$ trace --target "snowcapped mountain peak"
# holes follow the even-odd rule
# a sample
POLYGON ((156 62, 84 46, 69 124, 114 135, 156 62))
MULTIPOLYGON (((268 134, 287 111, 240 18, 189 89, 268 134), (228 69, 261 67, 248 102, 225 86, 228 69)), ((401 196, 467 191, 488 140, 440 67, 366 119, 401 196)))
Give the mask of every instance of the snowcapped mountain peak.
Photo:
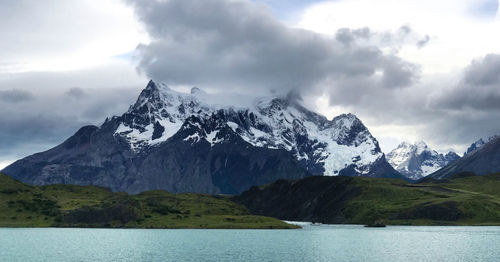
POLYGON ((406 141, 404 141, 400 143, 397 147, 397 148, 408 147, 412 146, 412 144, 406 141))
MULTIPOLYGON (((185 137, 186 141, 197 143, 208 139, 212 143, 220 143, 222 139, 211 138, 211 134, 225 128, 224 134, 231 137, 231 132, 253 146, 285 150, 289 152, 313 174, 336 175, 346 172, 350 175, 368 175, 373 172, 374 163, 385 162, 385 155, 381 152, 378 142, 371 134, 361 120, 353 114, 343 114, 329 120, 325 117, 306 108, 299 94, 293 91, 287 94, 257 98, 248 106, 223 105, 216 103, 217 94, 208 94, 196 87, 192 88, 190 93, 177 92, 161 82, 151 80, 130 110, 119 118, 115 133, 126 140, 134 152, 140 153, 167 141, 176 134, 187 128, 193 128, 192 125, 183 125, 190 117, 194 116, 201 121, 195 123, 201 130, 185 132, 191 138, 185 137), (216 128, 203 126, 218 123, 216 128)), ((391 168, 387 173, 398 174, 391 168)))
POLYGON ((496 138, 500 136, 500 135, 494 135, 487 138, 481 138, 473 143, 469 146, 466 152, 464 152, 464 156, 469 154, 479 149, 485 145, 486 144, 492 141, 496 138))
POLYGON ((449 152, 445 155, 446 159, 450 159, 451 160, 460 158, 460 156, 456 153, 452 151, 449 152))
POLYGON ((169 88, 166 84, 156 81, 150 80, 147 86, 141 92, 135 104, 129 108, 129 112, 136 111, 144 110, 144 107, 147 107, 148 110, 151 111, 150 109, 157 110, 164 106, 164 103, 173 100, 173 97, 177 96, 181 94, 169 88))
POLYGON ((397 149, 406 149, 414 147, 412 146, 414 145, 409 142, 405 141, 401 142, 396 148, 397 149))
POLYGON ((455 152, 449 152, 445 155, 441 154, 436 151, 431 149, 424 141, 419 141, 413 144, 407 142, 403 142, 396 148, 387 155, 388 162, 398 171, 402 174, 413 180, 417 180, 428 175, 457 160, 459 157, 455 152))
POLYGON ((364 128, 364 126, 359 118, 353 114, 349 113, 345 114, 342 114, 333 118, 333 120, 331 121, 340 126, 342 126, 348 129, 350 129, 354 127, 355 126, 363 125, 364 128))
POLYGON ((428 148, 428 145, 423 141, 417 141, 415 144, 416 147, 422 150, 424 150, 428 148))
POLYGON ((151 80, 128 111, 121 115, 109 118, 99 127, 94 126, 83 128, 59 146, 16 162, 6 169, 14 178, 34 184, 68 183, 82 185, 96 185, 108 187, 115 191, 126 192, 134 194, 147 190, 163 189, 172 192, 186 192, 238 194, 253 186, 266 184, 279 179, 298 179, 312 175, 338 175, 395 178, 403 178, 387 161, 376 140, 360 120, 354 114, 344 114, 329 120, 325 117, 308 109, 297 95, 276 95, 255 100, 243 95, 206 93, 195 87, 188 93, 179 92, 160 82, 151 80))

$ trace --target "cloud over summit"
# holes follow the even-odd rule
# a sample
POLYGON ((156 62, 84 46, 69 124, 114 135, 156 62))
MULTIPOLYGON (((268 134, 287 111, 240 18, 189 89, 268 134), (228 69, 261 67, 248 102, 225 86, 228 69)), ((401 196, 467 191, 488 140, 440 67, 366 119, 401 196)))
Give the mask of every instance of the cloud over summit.
POLYGON ((455 148, 459 152, 477 138, 500 133, 500 48, 498 5, 496 0, 446 0, 438 1, 347 0, 337 1, 299 0, 103 0, 64 1, 6 0, 0 11, 0 29, 7 40, 0 43, 0 120, 5 125, 0 137, 0 164, 50 147, 65 139, 83 124, 98 124, 110 115, 122 113, 135 99, 150 77, 186 88, 193 86, 212 92, 234 93, 228 101, 243 100, 252 95, 298 91, 310 108, 331 117, 347 112, 356 113, 379 140, 384 150, 389 150, 400 140, 424 140, 437 150, 455 148), (389 138, 392 144, 384 147, 384 138, 389 138))
POLYGON ((489 54, 483 57, 473 60, 470 65, 465 68, 463 74, 462 78, 458 84, 451 89, 447 89, 449 93, 444 93, 437 102, 442 103, 447 109, 468 111, 471 108, 478 111, 488 112, 492 110, 497 113, 500 119, 500 54, 489 54))
POLYGON ((353 112, 364 120, 377 136, 412 137, 425 140, 439 148, 461 146, 500 128, 499 124, 490 121, 496 116, 490 111, 482 111, 477 114, 453 109, 463 104, 468 107, 493 106, 498 105, 496 92, 483 84, 496 84, 496 58, 487 58, 480 62, 475 62, 464 70, 462 81, 455 79, 453 75, 440 75, 431 78, 422 76, 422 67, 399 56, 400 51, 407 46, 424 51, 434 43, 434 37, 422 32, 416 32, 410 24, 394 25, 392 31, 375 31, 368 26, 357 28, 340 28, 332 36, 287 26, 274 18, 267 7, 251 1, 235 0, 186 0, 148 1, 128 0, 151 37, 152 42, 138 46, 139 59, 138 70, 150 77, 176 85, 194 85, 224 91, 234 91, 246 93, 265 93, 271 90, 297 90, 310 101, 322 96, 328 96, 328 107, 317 108, 327 113, 330 105, 338 109, 336 113, 353 112), (486 129, 481 130, 464 123, 477 123, 488 121, 486 129), (474 96, 465 95, 473 89, 479 94, 474 96))
POLYGON ((131 1, 137 15, 144 24, 152 39, 151 43, 139 45, 140 61, 138 68, 152 78, 159 79, 171 84, 194 85, 207 86, 224 90, 236 88, 240 91, 263 91, 271 89, 325 90, 334 93, 333 86, 324 84, 338 81, 350 85, 368 84, 374 88, 403 88, 411 85, 418 77, 418 67, 391 54, 387 54, 375 46, 359 45, 352 41, 346 44, 352 34, 363 38, 363 31, 341 32, 335 38, 322 35, 309 31, 287 27, 272 17, 270 11, 262 5, 247 1, 211 0, 131 1))

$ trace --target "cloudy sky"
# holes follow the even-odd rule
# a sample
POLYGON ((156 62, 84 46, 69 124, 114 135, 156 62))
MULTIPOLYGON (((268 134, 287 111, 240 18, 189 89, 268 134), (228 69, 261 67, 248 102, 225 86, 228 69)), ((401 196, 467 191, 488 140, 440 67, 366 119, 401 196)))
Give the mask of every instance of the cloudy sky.
POLYGON ((151 77, 179 88, 195 85, 211 92, 254 94, 265 95, 272 91, 286 92, 293 89, 299 91, 309 107, 331 118, 341 113, 350 112, 357 114, 380 142, 383 150, 388 152, 400 142, 423 140, 439 151, 455 150, 460 154, 475 139, 500 133, 500 20, 498 0, 337 0, 331 1, 309 0, 98 0, 0 0, 0 112, 0 168, 19 158, 57 145, 83 125, 90 124, 99 125, 106 117, 124 113, 151 77))

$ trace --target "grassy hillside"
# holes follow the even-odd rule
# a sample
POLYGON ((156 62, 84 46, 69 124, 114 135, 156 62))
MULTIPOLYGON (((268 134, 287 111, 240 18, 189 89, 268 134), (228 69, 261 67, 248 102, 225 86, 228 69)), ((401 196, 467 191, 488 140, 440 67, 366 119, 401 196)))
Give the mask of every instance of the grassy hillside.
POLYGON ((296 228, 274 218, 251 215, 244 206, 229 201, 227 197, 192 194, 171 194, 165 191, 151 191, 132 196, 124 193, 112 193, 108 189, 97 187, 85 187, 69 185, 55 185, 39 187, 29 186, 14 180, 0 173, 0 227, 117 227, 140 228, 254 228, 258 229, 271 228, 296 228))
POLYGON ((135 196, 122 193, 113 193, 104 188, 67 185, 56 185, 37 187, 27 185, 0 174, 0 227, 119 227, 142 228, 295 228, 277 219, 312 221, 327 223, 342 223, 369 224, 380 220, 387 224, 414 225, 500 225, 500 174, 485 176, 464 176, 444 181, 435 181, 429 180, 423 183, 413 184, 393 179, 376 179, 353 177, 311 177, 300 180, 281 180, 259 188, 255 187, 241 195, 233 198, 195 194, 171 194, 165 191, 148 191, 135 196))
POLYGON ((495 175, 467 177, 453 179, 441 182, 440 181, 417 184, 409 184, 399 181, 360 179, 355 182, 362 189, 362 193, 350 201, 344 210, 354 223, 367 223, 371 219, 382 219, 390 224, 433 225, 500 225, 500 174, 495 175))
POLYGON ((295 181, 278 181, 272 184, 259 188, 254 187, 240 196, 234 198, 234 200, 245 205, 256 214, 271 216, 283 219, 321 222, 326 223, 341 223, 370 224, 376 221, 380 220, 387 224, 414 225, 500 225, 500 174, 485 176, 462 177, 446 181, 429 181, 425 183, 413 184, 398 180, 390 179, 376 179, 353 177, 313 177, 295 181))

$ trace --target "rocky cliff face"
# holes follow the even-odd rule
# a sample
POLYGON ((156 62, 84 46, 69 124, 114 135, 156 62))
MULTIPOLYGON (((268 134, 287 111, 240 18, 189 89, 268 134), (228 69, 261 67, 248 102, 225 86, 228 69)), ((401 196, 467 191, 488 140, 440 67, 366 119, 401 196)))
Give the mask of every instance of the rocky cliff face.
POLYGON ((498 136, 500 135, 495 135, 488 138, 481 138, 473 143, 469 146, 466 152, 464 152, 464 156, 473 152, 479 149, 487 143, 490 142, 496 138, 500 137, 498 136))
POLYGON ((428 176, 435 179, 446 179, 451 178, 459 174, 469 173, 473 173, 477 175, 486 175, 500 172, 500 136, 492 137, 490 141, 478 147, 464 155, 462 158, 428 176))
POLYGON ((436 171, 452 163, 460 158, 456 153, 450 152, 445 155, 429 148, 426 143, 420 142, 413 144, 403 142, 395 149, 390 152, 387 156, 388 162, 399 172, 403 175, 412 180, 417 180, 427 176, 436 171))
POLYGON ((294 179, 312 175, 337 175, 402 178, 389 164, 380 149, 377 141, 359 119, 351 114, 342 115, 330 120, 305 108, 298 97, 294 95, 269 97, 257 99, 249 106, 222 105, 214 102, 214 96, 195 88, 188 94, 177 92, 161 83, 150 81, 137 100, 125 114, 107 119, 100 127, 92 126, 84 127, 62 144, 50 150, 20 160, 5 168, 3 172, 21 181, 38 185, 58 183, 107 186, 113 190, 134 193, 152 189, 163 189, 173 192, 188 192, 237 194, 254 185, 261 185, 281 178, 294 179))

